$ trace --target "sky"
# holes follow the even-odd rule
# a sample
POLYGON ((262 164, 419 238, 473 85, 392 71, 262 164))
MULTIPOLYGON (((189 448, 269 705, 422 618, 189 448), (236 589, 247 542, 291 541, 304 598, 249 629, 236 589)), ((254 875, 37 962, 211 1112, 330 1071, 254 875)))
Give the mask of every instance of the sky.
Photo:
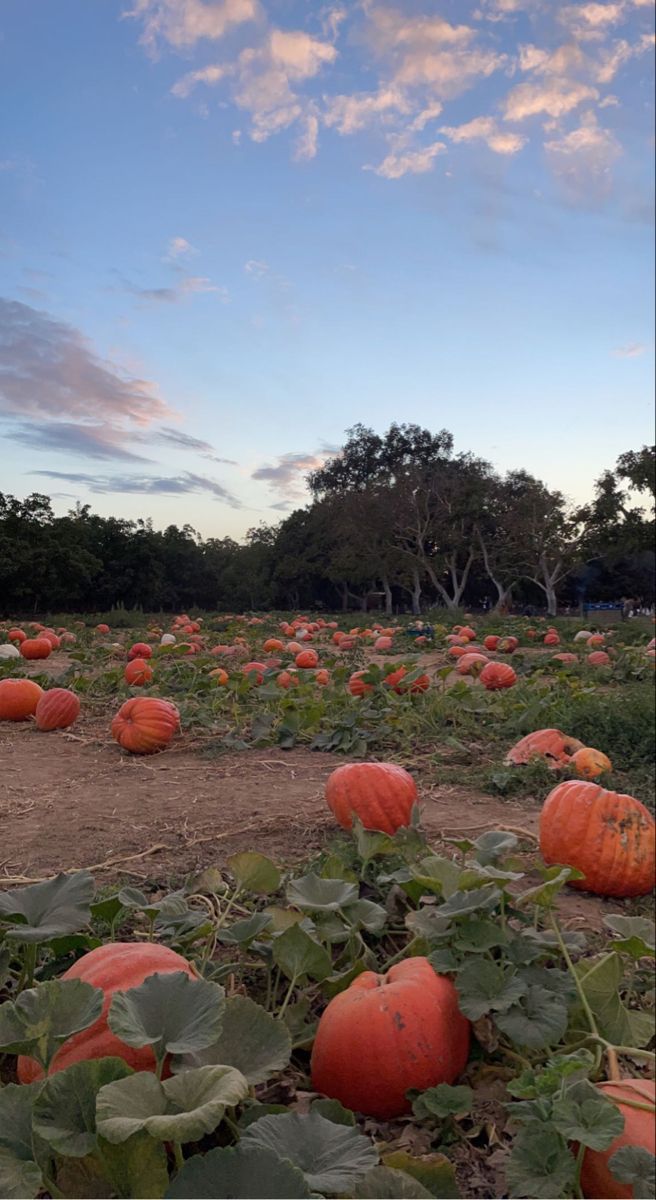
POLYGON ((453 432, 456 450, 475 452, 503 471, 523 467, 578 502, 590 498, 595 480, 623 452, 653 440, 653 1, 639 0, 569 3, 563 0, 151 0, 3 0, 0 16, 0 490, 17 495, 47 492, 59 514, 83 502, 104 515, 192 525, 205 537, 240 536, 260 522, 275 523, 308 500, 303 476, 343 444, 345 430, 360 421, 381 433, 395 420, 453 432))

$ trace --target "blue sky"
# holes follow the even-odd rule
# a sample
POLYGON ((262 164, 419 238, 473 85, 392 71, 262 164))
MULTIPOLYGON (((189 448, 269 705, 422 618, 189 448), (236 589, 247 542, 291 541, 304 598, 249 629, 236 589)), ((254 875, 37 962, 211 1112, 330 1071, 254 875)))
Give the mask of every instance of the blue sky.
POLYGON ((653 439, 652 178, 653 3, 649 0, 561 3, 556 0, 364 0, 340 4, 293 0, 5 0, 0 15, 0 61, 5 119, 0 154, 0 489, 22 496, 36 489, 52 494, 59 513, 81 500, 102 513, 195 525, 205 536, 241 535, 260 520, 275 521, 305 500, 303 474, 342 442, 345 429, 359 420, 381 432, 395 419, 453 431, 457 449, 474 451, 504 470, 523 466, 578 501, 589 497, 594 480, 621 452, 653 439))

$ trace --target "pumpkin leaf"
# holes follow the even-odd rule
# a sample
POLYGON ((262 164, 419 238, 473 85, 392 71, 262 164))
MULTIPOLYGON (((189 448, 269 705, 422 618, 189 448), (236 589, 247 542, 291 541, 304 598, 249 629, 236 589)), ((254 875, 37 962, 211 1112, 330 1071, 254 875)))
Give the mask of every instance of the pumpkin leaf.
POLYGON ((151 1045, 158 1063, 162 1062, 167 1053, 180 1054, 204 1049, 218 1037, 225 1007, 224 990, 220 985, 201 979, 192 979, 184 972, 150 975, 140 986, 114 994, 108 1014, 108 1024, 113 1033, 128 1045, 136 1048, 151 1045))
POLYGON ((610 1157, 608 1165, 612 1175, 620 1182, 631 1186, 635 1200, 653 1200, 656 1193, 654 1182, 656 1178, 656 1156, 643 1147, 637 1146, 624 1146, 619 1149, 610 1157))
POLYGON ((171 1064, 173 1072, 177 1072, 204 1065, 224 1065, 233 1067, 242 1073, 250 1085, 266 1082, 274 1072, 283 1070, 290 1061, 292 1046, 291 1037, 285 1025, 248 997, 237 995, 226 1000, 222 1026, 218 1039, 208 1047, 193 1053, 175 1057, 171 1064))
POLYGON ((483 953, 494 947, 506 944, 506 935, 499 925, 492 920, 474 917, 458 925, 457 933, 453 940, 455 947, 467 953, 483 953))
POLYGON ((503 855, 509 853, 517 847, 518 839, 515 834, 505 831, 488 831, 477 838, 473 844, 476 860, 482 866, 496 864, 503 855))
POLYGON ((94 920, 101 920, 113 927, 118 917, 124 909, 125 906, 121 903, 118 893, 114 895, 91 903, 90 908, 91 915, 94 920))
POLYGON ((479 911, 488 911, 497 906, 501 898, 501 892, 493 883, 479 888, 466 891, 454 891, 441 907, 440 912, 446 917, 458 918, 479 911))
POLYGON ((270 919, 270 929, 273 934, 282 933, 292 925, 303 923, 304 928, 311 924, 310 920, 302 913, 294 909, 289 909, 276 906, 269 906, 264 911, 270 919))
POLYGON ((343 991, 362 973, 368 969, 367 964, 363 958, 357 958, 347 970, 339 974, 328 975, 322 982, 322 993, 329 999, 343 991))
POLYGON ((130 1067, 121 1059, 110 1057, 79 1062, 47 1078, 34 1104, 33 1131, 58 1154, 73 1157, 84 1157, 97 1149, 96 1128, 96 1099, 99 1089, 104 1085, 132 1074, 130 1067))
POLYGON ((334 1123, 352 1127, 356 1125, 356 1121, 354 1113, 349 1109, 345 1108, 338 1100, 321 1098, 313 1101, 311 1105, 311 1111, 319 1114, 334 1123))
POLYGON ((337 911, 355 903, 359 898, 359 889, 357 884, 338 879, 323 878, 313 873, 291 880, 287 888, 287 899, 289 903, 302 910, 315 911, 337 911))
POLYGON ((488 1012, 506 1012, 527 991, 527 983, 518 976, 513 968, 504 968, 491 961, 474 959, 468 961, 458 974, 456 982, 461 1012, 471 1020, 476 1020, 488 1012))
POLYGON ((370 900, 360 899, 342 910, 344 919, 352 926, 356 928, 363 928, 370 933, 380 933, 385 926, 388 916, 384 908, 380 905, 370 900))
POLYGON ((510 1197, 515 1198, 530 1197, 534 1200, 549 1200, 572 1192, 576 1177, 576 1163, 565 1139, 558 1131, 544 1122, 532 1121, 520 1130, 514 1141, 506 1170, 506 1179, 510 1197))
POLYGON ((34 1058, 46 1072, 54 1055, 61 1044, 74 1034, 92 1025, 101 1014, 103 997, 102 991, 81 980, 50 980, 21 993, 15 1002, 6 1001, 0 1008, 0 1048, 6 1052, 27 1055, 34 1058))
POLYGON ((428 1190, 429 1194, 439 1200, 458 1200, 460 1193, 456 1181, 453 1165, 444 1154, 437 1153, 420 1158, 416 1158, 404 1151, 396 1151, 383 1156, 384 1165, 408 1174, 428 1190))
POLYGON ((112 1190, 118 1197, 127 1198, 138 1197, 142 1200, 158 1200, 163 1196, 169 1180, 165 1147, 156 1142, 145 1133, 137 1133, 119 1145, 114 1145, 99 1136, 98 1145, 104 1173, 111 1184, 112 1190))
POLYGON ((235 922, 227 928, 219 929, 216 936, 219 941, 225 944, 230 944, 248 947, 259 934, 272 926, 272 918, 268 913, 256 912, 250 917, 235 922))
POLYGON ((32 1200, 43 1188, 42 1173, 34 1157, 32 1138, 32 1116, 34 1101, 41 1087, 40 1081, 25 1085, 9 1084, 0 1089, 0 1195, 8 1200, 32 1200))
POLYGON ((403 1171, 385 1166, 378 1166, 371 1169, 356 1187, 354 1194, 356 1200, 421 1200, 430 1199, 433 1194, 429 1191, 417 1180, 403 1171))
POLYGON ((277 938, 273 945, 273 960, 289 980, 299 981, 309 977, 319 982, 327 977, 332 971, 332 961, 325 948, 308 935, 299 925, 293 925, 277 938))
POLYGON ((315 1111, 305 1115, 295 1113, 264 1117, 246 1129, 242 1136, 241 1146, 257 1145, 272 1150, 301 1170, 311 1191, 342 1193, 350 1191, 356 1184, 378 1161, 378 1154, 372 1143, 354 1128, 332 1122, 315 1111))
POLYGON ((204 1155, 195 1155, 188 1159, 166 1191, 166 1200, 221 1200, 228 1197, 234 1200, 302 1200, 311 1194, 302 1171, 288 1161, 281 1159, 272 1149, 239 1144, 233 1148, 217 1148, 204 1155))
POLYGON ((628 1009, 622 1002, 619 991, 623 975, 622 960, 616 952, 611 952, 592 962, 579 962, 575 967, 582 988, 595 1017, 602 1036, 615 1045, 645 1046, 653 1035, 653 1018, 648 1014, 628 1009))
POLYGON ((594 1065, 594 1055, 586 1049, 581 1049, 569 1055, 558 1055, 548 1060, 545 1068, 538 1072, 532 1068, 522 1071, 520 1075, 510 1080, 505 1087, 512 1096, 524 1099, 531 1099, 543 1097, 550 1097, 561 1090, 563 1080, 577 1074, 590 1072, 594 1065))
POLYGON ((380 831, 365 829, 360 820, 356 817, 353 822, 352 833, 355 838, 356 849, 359 857, 365 864, 377 857, 384 857, 398 853, 397 847, 392 837, 380 831))
POLYGON ((98 1093, 96 1115, 98 1132, 110 1143, 121 1143, 142 1130, 158 1141, 186 1142, 199 1140, 204 1134, 211 1133, 222 1120, 226 1107, 233 1107, 242 1101, 248 1093, 248 1084, 239 1071, 227 1066, 206 1066, 185 1071, 162 1082, 151 1072, 139 1072, 103 1086, 98 1093))
POLYGON ((246 851, 229 856, 227 860, 228 867, 240 888, 261 895, 269 894, 278 890, 281 880, 280 871, 272 861, 266 856, 256 852, 246 851))
POLYGON ((473 1104, 474 1094, 471 1088, 465 1085, 453 1086, 446 1084, 439 1084, 420 1093, 412 1102, 412 1110, 414 1115, 420 1119, 435 1117, 442 1119, 467 1115, 471 1110, 473 1104))
POLYGON ((515 903, 519 908, 531 903, 542 907, 550 907, 556 896, 568 882, 585 878, 585 874, 572 867, 555 865, 550 867, 539 869, 543 879, 543 883, 532 887, 515 898, 515 903))
POLYGON ((581 1080, 569 1086, 563 1096, 557 1097, 553 1104, 552 1119, 555 1128, 570 1141, 575 1141, 591 1149, 598 1151, 607 1149, 624 1128, 624 1118, 617 1105, 604 1096, 589 1080, 581 1080))
POLYGON ((417 866, 411 868, 412 878, 426 891, 448 898, 458 889, 461 872, 461 868, 450 859, 434 855, 423 858, 417 866))
POLYGON ((653 924, 648 918, 619 915, 612 915, 604 918, 604 924, 615 933, 619 935, 617 940, 611 942, 612 948, 629 955, 636 960, 642 957, 655 957, 654 930, 653 924))
POLYGON ((46 881, 0 893, 0 924, 8 922, 7 927, 3 930, 4 936, 21 942, 36 944, 46 942, 53 938, 76 932, 88 924, 90 919, 90 904, 95 891, 95 881, 88 871, 83 870, 69 874, 62 873, 46 881))
POLYGON ((500 1012, 495 1016, 496 1026, 517 1045, 534 1049, 538 1049, 558 1043, 566 1032, 568 1021, 568 1011, 566 1001, 554 991, 534 984, 528 984, 525 995, 520 998, 519 1002, 500 1012))

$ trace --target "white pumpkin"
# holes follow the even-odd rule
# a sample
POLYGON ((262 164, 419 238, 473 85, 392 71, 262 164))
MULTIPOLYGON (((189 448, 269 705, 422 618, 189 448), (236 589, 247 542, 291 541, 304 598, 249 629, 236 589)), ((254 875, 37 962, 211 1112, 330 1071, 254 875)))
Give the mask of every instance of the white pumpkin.
POLYGON ((577 642, 586 641, 593 634, 589 631, 585 630, 580 630, 574 637, 574 641, 577 642))
POLYGON ((0 659, 7 660, 21 657, 18 648, 12 644, 2 644, 0 647, 0 659))
POLYGON ((176 643, 176 636, 170 633, 166 633, 161 636, 160 641, 160 645, 172 645, 176 643))

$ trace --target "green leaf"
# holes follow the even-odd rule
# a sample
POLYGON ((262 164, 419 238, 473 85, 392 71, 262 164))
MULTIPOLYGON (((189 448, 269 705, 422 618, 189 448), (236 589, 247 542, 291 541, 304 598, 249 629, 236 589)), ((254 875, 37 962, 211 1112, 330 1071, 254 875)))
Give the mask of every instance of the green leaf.
POLYGON ((278 1116, 264 1117, 243 1131, 241 1146, 262 1146, 291 1161, 303 1174, 310 1189, 314 1191, 336 1193, 348 1192, 378 1161, 378 1154, 373 1144, 359 1133, 357 1129, 333 1123, 312 1110, 307 1116, 294 1113, 278 1116))
POLYGON ((535 1121, 522 1128, 515 1138, 506 1171, 506 1177, 510 1198, 530 1198, 534 1200, 548 1200, 572 1193, 576 1176, 576 1163, 566 1141, 556 1130, 541 1122, 535 1121))
POLYGON ((420 1119, 435 1117, 442 1119, 467 1115, 471 1110, 474 1098, 474 1094, 471 1088, 465 1085, 453 1086, 446 1084, 439 1084, 424 1091, 413 1100, 412 1107, 413 1114, 420 1119))
POLYGON ((470 953, 483 953, 494 947, 505 945, 506 937, 501 926, 492 920, 474 917, 458 925, 457 933, 453 940, 456 947, 460 950, 470 953))
POLYGON ((308 978, 320 981, 326 978, 332 971, 332 961, 325 948, 308 935, 299 925, 293 925, 277 938, 273 945, 273 960, 289 980, 299 981, 308 978))
POLYGON ((501 856, 514 850, 518 844, 518 838, 512 833, 504 831, 490 831, 483 834, 476 839, 473 846, 476 860, 483 866, 491 864, 496 864, 501 856))
POLYGON ((628 954, 635 959, 646 957, 655 957, 654 932, 653 923, 646 918, 617 915, 612 915, 604 918, 604 924, 619 936, 618 940, 611 942, 611 946, 618 951, 628 954))
POLYGON ((274 892, 279 888, 281 880, 280 871, 269 858, 259 853, 245 851, 228 856, 227 863, 229 869, 241 889, 250 891, 260 895, 265 895, 274 892))
POLYGON ((430 855, 422 859, 417 866, 411 867, 412 878, 425 890, 449 898, 458 889, 461 872, 461 867, 450 859, 434 855, 430 855))
POLYGON ((174 1058, 171 1064, 173 1072, 206 1065, 226 1065, 236 1068, 247 1080, 250 1085, 266 1082, 275 1072, 283 1070, 288 1064, 291 1056, 292 1042, 286 1026, 248 997, 237 995, 226 1000, 222 1026, 218 1039, 211 1046, 199 1051, 174 1058))
POLYGON ((94 920, 101 920, 108 924, 113 925, 119 915, 123 910, 125 906, 121 903, 118 893, 114 895, 91 903, 90 908, 91 915, 94 920))
POLYGON ((363 958, 357 958, 349 969, 339 974, 328 975, 322 982, 322 992, 329 999, 343 991, 362 973, 370 968, 363 958))
POLYGON ((108 1014, 108 1024, 113 1033, 128 1045, 136 1048, 151 1045, 157 1061, 161 1063, 167 1053, 180 1054, 202 1050, 218 1039, 225 1005, 224 990, 220 985, 201 979, 193 979, 183 972, 150 975, 140 986, 114 994, 108 1014))
POLYGON ((271 928, 272 924, 271 916, 267 913, 256 912, 251 917, 236 921, 229 927, 217 930, 217 939, 224 944, 233 944, 248 947, 255 938, 266 929, 271 928))
POLYGON ((347 882, 340 879, 327 879, 311 873, 305 876, 292 880, 287 887, 287 899, 289 903, 302 910, 315 911, 335 911, 353 904, 359 899, 359 889, 357 884, 347 882))
POLYGON ((388 835, 380 831, 370 830, 365 829, 361 822, 355 817, 352 832, 355 838, 357 854, 365 863, 377 857, 384 857, 398 853, 394 840, 388 835))
POLYGON ((488 911, 497 906, 501 898, 501 892, 493 883, 483 887, 467 891, 454 891, 440 908, 440 912, 446 917, 458 918, 469 915, 478 911, 488 911))
POLYGON ((617 1150, 609 1159, 608 1165, 612 1175, 620 1182, 631 1186, 634 1200, 653 1200, 655 1193, 654 1182, 656 1178, 656 1157, 645 1148, 637 1146, 624 1146, 617 1150))
POLYGON ((344 1107, 338 1100, 332 1099, 317 1099, 312 1102, 311 1107, 311 1112, 316 1112, 327 1119, 335 1123, 352 1127, 356 1125, 356 1120, 354 1114, 351 1110, 344 1107))
POLYGON ((460 1195, 453 1166, 445 1155, 437 1153, 417 1159, 402 1150, 383 1155, 383 1162, 385 1166, 402 1171, 418 1181, 431 1195, 439 1200, 456 1200, 460 1195))
POLYGON ((111 1183, 113 1192, 123 1198, 139 1197, 139 1200, 159 1200, 163 1197, 169 1180, 165 1147, 156 1142, 146 1133, 137 1133, 119 1145, 112 1144, 98 1136, 99 1153, 105 1175, 111 1183))
POLYGON ((96 1096, 102 1086, 131 1075, 132 1071, 122 1059, 112 1057, 79 1062, 47 1078, 34 1105, 33 1126, 35 1133, 57 1153, 65 1156, 83 1157, 96 1151, 96 1096))
POLYGON ((582 988, 595 1017, 602 1036, 615 1045, 645 1046, 653 1035, 653 1018, 648 1014, 627 1009, 622 1002, 619 993, 623 975, 622 960, 616 952, 611 952, 592 962, 579 962, 575 967, 582 988))
POLYGON ((515 1044, 533 1049, 538 1049, 558 1043, 566 1032, 568 1021, 568 1012, 565 1000, 554 992, 538 985, 528 985, 526 993, 518 1002, 496 1016, 496 1024, 515 1044))
POLYGON ((528 904, 533 904, 543 907, 551 907, 556 896, 568 882, 585 878, 585 874, 572 867, 555 865, 550 867, 540 869, 544 882, 527 890, 515 898, 515 903, 519 908, 528 904))
POLYGON ((103 992, 80 980, 50 980, 21 993, 15 1002, 5 1002, 0 1008, 0 1048, 7 1052, 30 1055, 46 1070, 60 1045, 74 1034, 92 1025, 102 1013, 103 992))
POLYGON ((532 1068, 524 1070, 519 1076, 510 1080, 506 1086, 508 1092, 513 1096, 524 1099, 532 1099, 538 1097, 550 1097, 561 1091, 563 1080, 584 1073, 589 1073, 594 1066, 594 1055, 584 1048, 572 1054, 556 1056, 548 1060, 546 1067, 539 1072, 532 1068))
POLYGON ((555 1128, 569 1141, 575 1141, 591 1149, 598 1151, 607 1149, 624 1128, 624 1118, 617 1105, 608 1099, 588 1080, 582 1080, 568 1087, 564 1095, 554 1101, 552 1119, 555 1128))
POLYGON ((166 1200, 275 1200, 303 1200, 311 1194, 302 1172, 289 1161, 281 1159, 272 1149, 240 1144, 233 1148, 217 1148, 204 1155, 195 1155, 186 1161, 166 1192, 166 1200))
POLYGON ((370 900, 361 899, 343 909, 343 917, 352 927, 365 929, 368 933, 380 933, 384 928, 388 919, 388 914, 382 906, 370 900))
POLYGON ((70 874, 61 874, 43 882, 0 893, 0 923, 10 922, 4 932, 5 936, 21 942, 36 944, 46 942, 53 938, 76 932, 88 924, 90 919, 90 905, 95 889, 94 878, 85 870, 70 874))
POLYGON ((260 1103, 256 1101, 246 1100, 240 1114, 237 1122, 240 1129, 245 1129, 251 1124, 265 1116, 270 1115, 276 1115, 289 1112, 289 1107, 281 1104, 274 1104, 260 1103))
POLYGON ((422 938, 428 942, 438 941, 453 930, 450 917, 441 915, 444 905, 437 906, 428 904, 414 912, 406 913, 405 924, 414 936, 422 938))
POLYGON ((41 1171, 35 1160, 32 1143, 32 1117, 33 1105, 41 1086, 38 1081, 28 1085, 9 1084, 0 1089, 0 1195, 7 1200, 32 1200, 43 1188, 41 1171))
POLYGON ((476 1020, 490 1011, 505 1012, 526 992, 527 985, 516 973, 513 968, 504 968, 488 960, 473 959, 468 961, 458 974, 456 984, 459 997, 459 1006, 463 1014, 472 1020, 476 1020))
POLYGON ((379 1166, 371 1169, 356 1187, 354 1194, 355 1200, 420 1200, 431 1199, 433 1193, 429 1191, 417 1180, 403 1171, 383 1166, 379 1166))
POLYGON ((161 1082, 151 1072, 139 1072, 102 1087, 98 1093, 96 1115, 98 1132, 111 1143, 121 1143, 137 1132, 144 1131, 156 1140, 184 1142, 199 1140, 204 1134, 211 1133, 222 1120, 226 1107, 233 1107, 242 1101, 248 1093, 248 1084, 239 1071, 227 1066, 207 1066, 185 1071, 161 1082))

